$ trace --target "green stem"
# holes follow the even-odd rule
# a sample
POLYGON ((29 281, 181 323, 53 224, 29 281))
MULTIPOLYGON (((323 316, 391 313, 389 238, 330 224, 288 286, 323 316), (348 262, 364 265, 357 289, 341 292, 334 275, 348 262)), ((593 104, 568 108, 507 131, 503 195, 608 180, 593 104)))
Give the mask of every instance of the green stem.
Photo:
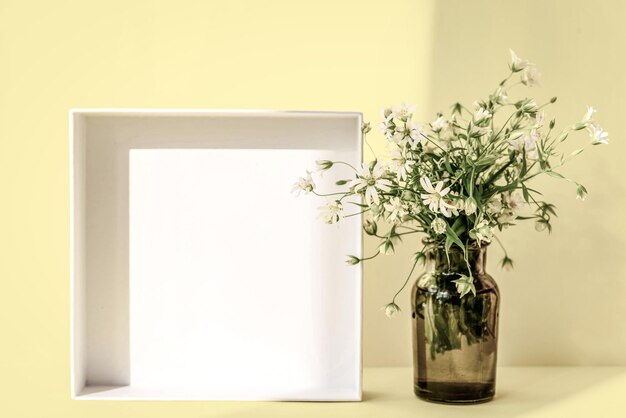
POLYGON ((508 257, 508 254, 505 248, 499 238, 494 234, 493 236, 496 240, 499 245, 503 251, 506 257, 508 257))
POLYGON ((356 172, 358 171, 355 167, 348 163, 341 161, 332 161, 333 164, 342 164, 347 166, 351 168, 356 172))
POLYGON ((367 139, 367 134, 363 134, 363 139, 365 143, 368 147, 372 153, 375 159, 379 159, 378 158, 375 153, 368 140, 367 139))
POLYGON ((337 193, 333 193, 325 194, 317 193, 317 192, 313 190, 312 193, 316 195, 321 197, 325 197, 339 195, 343 195, 344 197, 350 194, 341 192, 337 193))
POLYGON ((416 259, 410 271, 410 272, 401 288, 396 292, 392 299, 392 303, 395 303, 395 300, 396 298, 402 291, 406 286, 408 283, 410 279, 417 264, 418 260, 419 259, 416 259))
POLYGON ((369 257, 362 258, 361 261, 371 260, 372 259, 376 257, 380 254, 380 251, 377 251, 375 254, 369 257))

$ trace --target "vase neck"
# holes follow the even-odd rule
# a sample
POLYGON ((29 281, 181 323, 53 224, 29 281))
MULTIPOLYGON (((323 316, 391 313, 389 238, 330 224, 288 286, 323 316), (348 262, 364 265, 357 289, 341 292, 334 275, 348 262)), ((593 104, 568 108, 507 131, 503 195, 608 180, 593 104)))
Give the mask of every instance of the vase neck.
POLYGON ((434 248, 427 253, 427 258, 431 268, 436 271, 449 272, 464 274, 468 274, 468 263, 473 274, 480 275, 485 274, 486 257, 487 249, 484 245, 481 248, 473 247, 467 250, 467 262, 463 252, 458 248, 450 249, 447 254, 443 247, 434 248))

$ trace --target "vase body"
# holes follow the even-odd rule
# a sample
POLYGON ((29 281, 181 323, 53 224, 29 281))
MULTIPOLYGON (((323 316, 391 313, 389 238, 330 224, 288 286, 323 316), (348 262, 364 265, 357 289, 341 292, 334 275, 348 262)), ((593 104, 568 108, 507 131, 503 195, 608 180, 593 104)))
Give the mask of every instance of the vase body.
POLYGON ((491 400, 495 394, 499 301, 499 292, 495 280, 485 272, 487 246, 468 249, 467 261, 458 246, 446 253, 443 247, 434 247, 427 252, 426 272, 418 278, 412 290, 412 317, 414 378, 414 391, 418 397, 429 401, 449 403, 477 403, 491 400), (468 276, 471 268, 476 294, 469 293, 461 298, 453 281, 464 275, 468 276))

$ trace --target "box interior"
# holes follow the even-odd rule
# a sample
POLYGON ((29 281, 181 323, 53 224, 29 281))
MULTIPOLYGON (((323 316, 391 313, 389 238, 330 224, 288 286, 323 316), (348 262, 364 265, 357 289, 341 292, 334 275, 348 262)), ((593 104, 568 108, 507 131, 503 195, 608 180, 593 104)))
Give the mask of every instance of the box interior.
MULTIPOLYGON (((361 161, 360 114, 349 113, 110 111, 73 111, 71 119, 72 141, 72 395, 79 399, 160 399, 359 400, 361 392, 361 270, 344 262, 346 254, 361 254, 360 216, 354 216, 337 225, 324 225, 317 209, 331 198, 292 195, 291 185, 320 159, 347 161, 357 168, 361 161)), ((323 175, 317 185, 319 191, 336 191, 335 181, 351 177, 351 168, 340 167, 323 175)), ((346 204, 346 213, 358 213, 358 206, 346 204)))

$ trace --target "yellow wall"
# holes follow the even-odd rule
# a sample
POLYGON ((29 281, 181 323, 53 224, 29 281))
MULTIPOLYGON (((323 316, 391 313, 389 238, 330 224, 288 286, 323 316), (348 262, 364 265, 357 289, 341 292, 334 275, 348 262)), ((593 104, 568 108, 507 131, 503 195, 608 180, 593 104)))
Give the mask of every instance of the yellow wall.
MULTIPOLYGON (((609 148, 593 149, 568 171, 587 185, 591 195, 585 203, 576 202, 572 190, 550 180, 539 181, 553 195, 561 213, 553 236, 537 235, 530 225, 507 232, 504 239, 519 268, 509 274, 490 267, 503 292, 501 364, 626 364, 626 335, 621 319, 626 315, 623 251, 625 247, 626 224, 620 215, 626 199, 620 156, 625 152, 620 124, 626 81, 623 75, 625 36, 620 27, 626 11, 623 2, 472 1, 196 1, 52 1, 0 0, 0 189, 2 193, 0 241, 0 412, 9 411, 9 416, 198 416, 207 410, 202 404, 88 403, 69 401, 68 177, 67 112, 71 107, 146 107, 359 110, 375 123, 381 106, 406 101, 419 104, 418 114, 425 117, 459 99, 471 101, 489 91, 505 71, 509 47, 541 64, 545 87, 535 91, 539 97, 560 96, 556 107, 563 121, 580 118, 586 104, 593 104, 613 139, 609 148)), ((409 365, 408 313, 390 322, 379 309, 403 280, 411 248, 404 247, 398 256, 376 260, 365 268, 364 357, 365 365, 409 365)), ((406 309, 407 294, 400 299, 406 309)))
MULTIPOLYGON (((73 107, 135 107, 242 108, 363 111, 367 115, 375 115, 383 104, 407 101, 424 103, 428 96, 429 67, 422 61, 429 56, 431 8, 410 0, 376 1, 146 1, 54 1, 0 0, 0 189, 2 193, 0 240, 0 415, 13 416, 144 416, 196 414, 203 410, 201 405, 128 405, 69 402, 69 394, 68 131, 68 110, 73 107)), ((372 315, 381 316, 377 306, 372 307, 372 315)))

